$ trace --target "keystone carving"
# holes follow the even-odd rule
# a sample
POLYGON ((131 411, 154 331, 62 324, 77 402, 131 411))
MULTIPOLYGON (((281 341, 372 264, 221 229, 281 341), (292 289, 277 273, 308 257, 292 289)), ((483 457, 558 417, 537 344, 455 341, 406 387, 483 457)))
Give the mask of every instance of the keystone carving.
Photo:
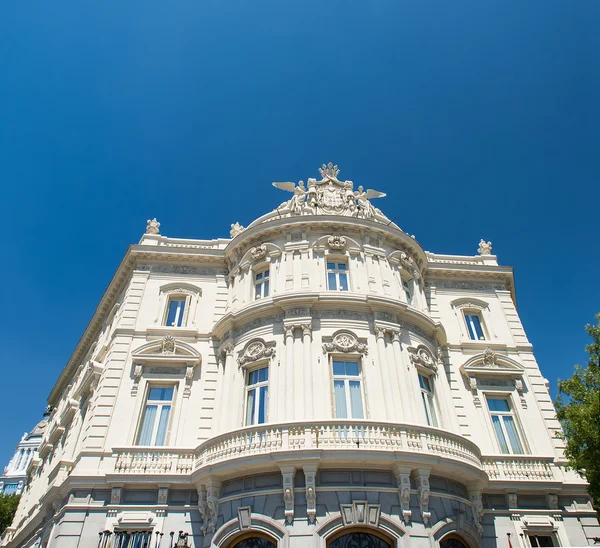
POLYGON ((328 237, 328 245, 330 249, 337 250, 343 250, 346 246, 346 239, 339 234, 336 233, 328 237))
POLYGON ((259 261, 264 259, 266 257, 267 249, 265 244, 260 244, 259 246, 253 247, 251 248, 250 253, 252 257, 255 261, 259 261))

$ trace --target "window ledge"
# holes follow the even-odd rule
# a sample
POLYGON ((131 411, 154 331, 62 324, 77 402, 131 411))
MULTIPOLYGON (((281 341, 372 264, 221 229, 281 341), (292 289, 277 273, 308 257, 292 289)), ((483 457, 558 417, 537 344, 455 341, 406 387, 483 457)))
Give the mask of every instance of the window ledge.
POLYGON ((187 327, 159 326, 157 327, 148 327, 146 331, 148 335, 166 335, 171 334, 178 337, 196 337, 198 333, 198 329, 195 327, 191 328, 187 327))

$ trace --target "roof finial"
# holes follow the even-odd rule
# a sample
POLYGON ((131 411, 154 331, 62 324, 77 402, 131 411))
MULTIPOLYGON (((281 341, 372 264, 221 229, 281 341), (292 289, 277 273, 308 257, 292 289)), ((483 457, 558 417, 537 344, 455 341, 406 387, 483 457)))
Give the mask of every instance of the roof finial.
POLYGON ((478 253, 481 255, 491 255, 492 245, 491 241, 486 242, 482 239, 481 239, 479 244, 478 253))
POLYGON ((160 222, 158 222, 156 218, 155 218, 151 220, 147 220, 146 233, 147 234, 154 234, 159 235, 160 222))

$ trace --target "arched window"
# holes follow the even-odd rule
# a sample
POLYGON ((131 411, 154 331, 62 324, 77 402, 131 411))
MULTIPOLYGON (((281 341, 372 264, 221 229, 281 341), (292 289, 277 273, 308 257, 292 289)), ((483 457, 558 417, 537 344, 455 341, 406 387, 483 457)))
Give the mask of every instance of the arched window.
POLYGON ((469 548, 467 544, 456 534, 450 534, 442 539, 439 544, 440 548, 469 548))
POLYGON ((229 548, 276 548, 276 543, 268 537, 263 535, 254 533, 249 534, 244 536, 233 541, 229 548))
POLYGON ((367 530, 356 530, 336 535, 333 540, 329 541, 328 548, 392 548, 393 544, 388 538, 378 532, 367 530))

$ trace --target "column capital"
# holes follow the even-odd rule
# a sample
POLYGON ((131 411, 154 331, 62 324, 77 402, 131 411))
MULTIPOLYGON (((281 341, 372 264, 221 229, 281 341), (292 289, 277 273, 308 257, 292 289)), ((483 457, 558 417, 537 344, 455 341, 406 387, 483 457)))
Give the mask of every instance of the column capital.
POLYGON ((284 333, 286 338, 289 337, 293 337, 294 335, 294 331, 296 327, 297 326, 292 324, 290 325, 284 325, 284 333))
POLYGON ((304 323, 306 324, 302 324, 298 327, 301 327, 302 331, 304 336, 313 334, 312 333, 312 325, 308 323, 304 323))
POLYGON ((379 340, 380 338, 382 339, 384 338, 387 331, 387 328, 375 325, 375 334, 377 339, 379 340))

